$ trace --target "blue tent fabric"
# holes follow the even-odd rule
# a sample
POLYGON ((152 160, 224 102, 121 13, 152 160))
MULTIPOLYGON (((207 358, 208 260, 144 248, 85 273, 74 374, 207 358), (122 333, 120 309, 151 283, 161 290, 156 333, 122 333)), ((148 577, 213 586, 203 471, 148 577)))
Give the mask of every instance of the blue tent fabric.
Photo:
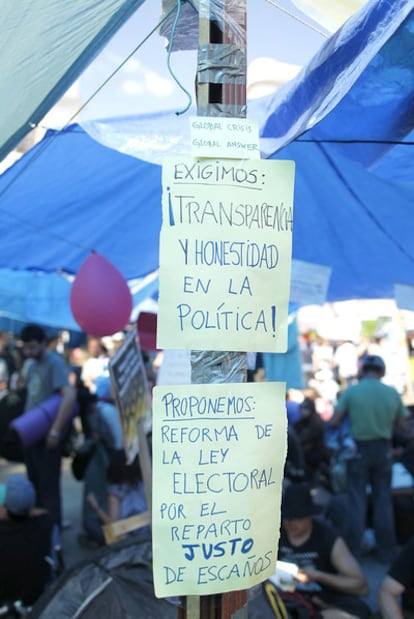
POLYGON ((80 329, 72 314, 69 301, 71 284, 74 275, 92 250, 106 256, 129 282, 134 308, 157 292, 158 240, 161 223, 161 167, 143 162, 100 145, 75 124, 60 132, 49 130, 44 139, 0 177, 0 228, 3 238, 0 260, 0 316, 26 322, 30 321, 76 331, 80 329))
POLYGON ((75 124, 60 132, 49 130, 44 139, 0 177, 0 229, 3 233, 3 241, 0 253, 0 268, 35 270, 52 272, 57 271, 74 274, 92 250, 105 255, 128 280, 150 274, 158 265, 158 239, 161 222, 161 167, 150 163, 143 162, 100 145, 75 124))
POLYGON ((266 100, 261 133, 264 147, 271 158, 296 160, 295 212, 293 242, 293 256, 298 259, 333 267, 327 301, 338 301, 353 298, 394 298, 394 283, 413 285, 414 256, 412 238, 414 230, 412 213, 414 170, 413 142, 414 130, 414 0, 401 0, 391 3, 382 0, 368 3, 333 36, 293 83, 266 100))
MULTIPOLYGON (((21 323, 34 322, 58 329, 64 328, 76 333, 81 330, 71 311, 69 302, 71 285, 71 279, 61 273, 48 273, 40 271, 14 270, 3 268, 0 272, 0 318, 6 318, 18 322, 21 329, 21 323)), ((134 310, 131 319, 136 321, 136 315, 142 303, 157 294, 158 286, 158 279, 156 271, 148 277, 128 281, 129 286, 132 297, 134 310)), ((4 328, 0 325, 0 331, 4 328)))
POLYGON ((123 24, 141 5, 144 0, 97 0, 73 0, 66 2, 59 0, 18 0, 18 2, 3 2, 0 17, 1 30, 0 49, 2 61, 2 73, 0 83, 0 159, 4 158, 35 125, 40 122, 53 105, 59 100, 100 50, 123 24))
POLYGON ((327 145, 308 143, 293 142, 273 157, 279 159, 292 159, 296 161, 295 200, 293 243, 293 257, 299 260, 329 266, 332 270, 327 296, 327 301, 340 301, 349 299, 382 298, 394 298, 394 283, 414 285, 414 260, 412 238, 414 229, 412 212, 413 190, 377 177, 358 163, 332 151, 327 145))
MULTIPOLYGON (((332 267, 327 301, 366 298, 393 298, 395 283, 414 286, 413 222, 412 207, 414 202, 413 169, 414 0, 370 1, 334 35, 296 79, 275 94, 248 106, 249 116, 258 118, 261 132, 263 153, 276 159, 293 159, 296 163, 293 242, 293 258, 332 267)), ((152 114, 128 124, 128 119, 101 121, 98 132, 107 145, 115 135, 117 144, 136 143, 135 129, 140 126, 139 158, 118 152, 96 141, 76 124, 59 133, 49 131, 43 141, 0 177, 0 278, 5 272, 12 287, 12 273, 27 273, 31 295, 35 295, 38 284, 35 274, 75 273, 92 249, 102 254, 116 266, 129 281, 157 272, 161 219, 161 165, 148 161, 143 148, 146 122, 149 135, 164 149, 162 124, 174 122, 175 114, 152 114)), ((12 312, 12 296, 0 289, 0 315, 18 318, 19 311, 12 312)), ((44 318, 68 321, 57 305, 44 318)), ((151 295, 155 292, 156 280, 151 279, 151 295)), ((171 140, 175 140, 178 132, 170 131, 171 140)), ((185 152, 185 143, 180 141, 180 152, 185 152)))
POLYGON ((352 140, 354 144, 347 146, 347 154, 366 163, 378 156, 385 146, 377 141, 395 139, 400 140, 413 129, 413 92, 414 66, 413 23, 414 0, 370 0, 339 29, 324 45, 318 53, 293 81, 288 83, 263 101, 261 136, 264 155, 269 156, 313 127, 312 139, 352 140), (354 143, 359 140, 369 140, 359 146, 354 143))

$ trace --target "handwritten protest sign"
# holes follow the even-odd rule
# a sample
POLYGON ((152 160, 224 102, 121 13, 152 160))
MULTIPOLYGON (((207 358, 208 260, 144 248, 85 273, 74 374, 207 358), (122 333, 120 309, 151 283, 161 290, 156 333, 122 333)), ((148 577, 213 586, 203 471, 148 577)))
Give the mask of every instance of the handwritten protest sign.
POLYGON ((259 136, 257 121, 243 118, 209 117, 198 116, 190 118, 191 142, 191 155, 194 157, 209 157, 253 159, 260 159, 259 136))
POLYGON ((160 241, 160 285, 157 342, 158 348, 209 350, 284 352, 287 348, 287 324, 292 240, 294 161, 199 160, 191 158, 167 158, 163 168, 163 222, 160 241))
POLYGON ((135 331, 130 331, 122 345, 110 360, 109 369, 114 387, 116 399, 122 422, 125 449, 129 462, 133 460, 139 449, 138 423, 148 421, 150 416, 150 408, 148 386, 145 368, 140 350, 137 343, 137 336, 135 331))
POLYGON ((158 597, 177 595, 204 595, 248 588, 266 579, 275 569, 280 522, 280 500, 287 439, 287 420, 285 406, 285 383, 226 383, 224 384, 163 386, 154 388, 153 461, 153 547, 155 592, 158 597))

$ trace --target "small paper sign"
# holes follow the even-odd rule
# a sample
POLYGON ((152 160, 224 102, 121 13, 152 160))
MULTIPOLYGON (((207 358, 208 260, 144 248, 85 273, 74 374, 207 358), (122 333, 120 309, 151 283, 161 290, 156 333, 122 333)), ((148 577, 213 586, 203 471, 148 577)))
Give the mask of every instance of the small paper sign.
POLYGON ((153 507, 152 514, 154 586, 157 597, 180 595, 205 595, 249 588, 271 576, 275 571, 280 524, 280 504, 284 465, 287 447, 287 421, 285 405, 285 383, 255 383, 164 386, 154 388, 153 397, 154 416, 153 431, 153 507))
POLYGON ((167 349, 163 351, 163 359, 157 374, 157 385, 168 385, 187 384, 191 383, 191 373, 190 350, 169 350, 167 349))
POLYGON ((210 117, 197 116, 190 118, 191 142, 191 155, 195 157, 210 157, 249 159, 260 159, 259 136, 257 121, 240 118, 210 117))
POLYGON ((323 305, 326 301, 328 287, 332 270, 330 267, 294 259, 296 260, 292 260, 290 298, 291 303, 296 303, 300 305, 323 305))
POLYGON ((401 284, 394 284, 394 293, 396 304, 399 309, 414 311, 414 286, 407 285, 401 284))

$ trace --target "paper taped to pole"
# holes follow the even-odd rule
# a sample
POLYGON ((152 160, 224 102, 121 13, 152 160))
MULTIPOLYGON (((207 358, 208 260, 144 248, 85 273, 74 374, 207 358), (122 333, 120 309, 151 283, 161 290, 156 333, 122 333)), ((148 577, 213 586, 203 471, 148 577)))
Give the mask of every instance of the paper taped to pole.
POLYGON ((294 161, 196 159, 189 157, 167 158, 163 170, 163 222, 160 241, 160 286, 157 343, 158 348, 206 350, 285 352, 287 348, 287 327, 290 280, 293 216, 294 161))

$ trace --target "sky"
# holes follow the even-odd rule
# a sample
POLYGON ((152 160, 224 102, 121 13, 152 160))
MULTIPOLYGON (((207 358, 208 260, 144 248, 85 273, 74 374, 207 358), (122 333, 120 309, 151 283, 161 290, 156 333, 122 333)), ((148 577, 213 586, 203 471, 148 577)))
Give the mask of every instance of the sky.
MULTIPOLYGON (((168 69, 165 39, 156 32, 147 40, 98 93, 93 95, 116 69, 147 36, 158 23, 161 15, 161 0, 146 0, 131 18, 117 33, 79 79, 79 91, 82 102, 92 98, 80 115, 79 120, 92 120, 116 116, 141 114, 165 110, 182 110, 187 106, 188 97, 173 80, 168 69)), ((247 64, 260 57, 269 57, 284 63, 302 66, 315 54, 327 38, 327 30, 322 35, 278 9, 270 0, 247 0, 247 64)), ((197 51, 182 51, 171 54, 170 65, 176 77, 190 94, 194 103, 194 83, 197 59, 197 51)), ((320 26, 302 13, 288 0, 277 0, 277 4, 321 30, 320 26)))

